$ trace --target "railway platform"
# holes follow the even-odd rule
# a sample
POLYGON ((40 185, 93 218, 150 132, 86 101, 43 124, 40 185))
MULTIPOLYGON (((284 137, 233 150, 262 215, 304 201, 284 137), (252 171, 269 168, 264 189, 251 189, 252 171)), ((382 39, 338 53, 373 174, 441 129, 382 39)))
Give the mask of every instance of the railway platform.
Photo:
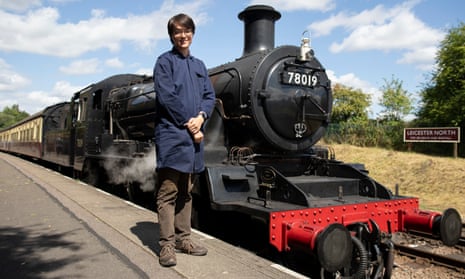
POLYGON ((0 278, 161 278, 166 279, 189 278, 307 278, 301 275, 279 266, 242 249, 231 245, 198 231, 194 230, 192 239, 208 248, 208 255, 203 258, 177 253, 178 265, 167 269, 158 265, 158 223, 156 213, 140 207, 81 182, 72 179, 33 163, 5 153, 0 152, 0 278))

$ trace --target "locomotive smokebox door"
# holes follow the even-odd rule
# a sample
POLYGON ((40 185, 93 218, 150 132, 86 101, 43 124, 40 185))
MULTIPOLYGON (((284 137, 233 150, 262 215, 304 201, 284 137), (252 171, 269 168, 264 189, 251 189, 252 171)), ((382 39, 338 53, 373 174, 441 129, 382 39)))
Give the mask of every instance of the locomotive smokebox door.
POLYGON ((292 151, 300 151, 310 148, 323 136, 329 121, 332 104, 332 94, 329 80, 323 68, 316 58, 302 63, 297 58, 301 50, 297 47, 285 46, 276 49, 264 58, 256 72, 255 80, 263 82, 254 82, 250 98, 253 114, 258 127, 267 141, 277 147, 292 151))

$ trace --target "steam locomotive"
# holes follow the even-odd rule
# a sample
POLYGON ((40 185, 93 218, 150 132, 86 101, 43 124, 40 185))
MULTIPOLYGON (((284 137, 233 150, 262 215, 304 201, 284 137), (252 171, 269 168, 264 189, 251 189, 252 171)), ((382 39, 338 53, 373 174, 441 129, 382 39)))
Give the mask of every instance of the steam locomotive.
MULTIPOLYGON (((420 210, 418 198, 400 196, 372 179, 362 165, 337 161, 331 149, 317 146, 329 123, 332 106, 331 84, 323 66, 316 57, 307 38, 303 38, 300 46, 274 46, 274 24, 282 15, 271 6, 255 5, 247 8, 237 15, 244 23, 244 49, 241 57, 232 62, 210 69, 209 74, 216 93, 216 103, 214 111, 205 125, 205 157, 206 169, 196 182, 193 194, 195 208, 200 215, 203 207, 216 212, 239 212, 265 224, 268 244, 280 253, 303 251, 313 259, 326 277, 363 278, 391 278, 393 266, 393 246, 390 235, 397 232, 415 230, 438 236, 447 245, 454 245, 459 241, 461 230, 461 217, 455 209, 447 209, 442 213, 420 210)), ((70 101, 49 107, 13 126, 0 132, 1 149, 31 156, 72 171, 87 182, 94 184, 107 180, 126 186, 130 197, 134 199, 154 190, 154 167, 153 138, 156 94, 151 77, 126 74, 113 76, 94 84, 74 94, 70 101)))

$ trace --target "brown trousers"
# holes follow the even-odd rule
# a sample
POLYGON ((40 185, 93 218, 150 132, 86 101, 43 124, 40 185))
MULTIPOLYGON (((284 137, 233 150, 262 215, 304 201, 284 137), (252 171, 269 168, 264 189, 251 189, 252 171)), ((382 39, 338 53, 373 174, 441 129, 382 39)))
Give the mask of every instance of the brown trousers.
POLYGON ((158 169, 158 184, 156 198, 159 224, 160 228, 160 237, 159 244, 161 248, 168 244, 175 245, 175 241, 181 241, 190 238, 191 230, 191 222, 192 200, 191 192, 193 185, 192 186, 191 175, 188 173, 183 173, 173 169, 168 168, 158 169))

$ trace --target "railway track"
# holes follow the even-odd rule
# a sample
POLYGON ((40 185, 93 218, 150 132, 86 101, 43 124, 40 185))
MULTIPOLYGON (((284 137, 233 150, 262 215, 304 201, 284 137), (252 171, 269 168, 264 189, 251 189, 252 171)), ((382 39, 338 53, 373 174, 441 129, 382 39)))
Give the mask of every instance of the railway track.
POLYGON ((420 233, 401 233, 394 235, 393 240, 397 254, 400 255, 414 258, 417 264, 419 263, 426 266, 433 264, 447 268, 452 270, 459 274, 463 274, 463 278, 465 278, 465 223, 462 226, 462 235, 457 245, 450 247, 444 246, 441 241, 420 233))

